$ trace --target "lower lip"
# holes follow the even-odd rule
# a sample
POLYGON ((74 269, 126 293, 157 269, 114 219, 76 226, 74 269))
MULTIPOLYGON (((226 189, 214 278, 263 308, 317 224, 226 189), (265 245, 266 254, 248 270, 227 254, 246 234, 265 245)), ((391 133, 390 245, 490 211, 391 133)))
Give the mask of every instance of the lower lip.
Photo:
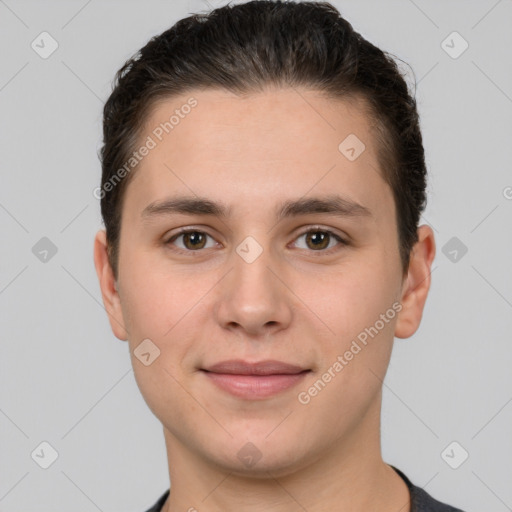
POLYGON ((237 397, 247 399, 258 399, 270 397, 294 386, 304 379, 305 375, 310 371, 306 371, 296 374, 260 375, 243 375, 225 374, 202 371, 215 385, 237 397))

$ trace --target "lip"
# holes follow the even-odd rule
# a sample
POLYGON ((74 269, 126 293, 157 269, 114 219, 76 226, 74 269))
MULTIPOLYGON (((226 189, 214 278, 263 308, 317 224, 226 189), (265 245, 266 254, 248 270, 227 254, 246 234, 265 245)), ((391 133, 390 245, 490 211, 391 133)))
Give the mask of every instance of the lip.
POLYGON ((300 373, 308 369, 306 369, 299 366, 290 364, 275 360, 266 360, 252 363, 237 359, 238 360, 228 360, 217 363, 204 369, 209 372, 226 374, 249 375, 266 375, 287 374, 287 375, 300 373))
POLYGON ((237 397, 250 400, 267 398, 289 389, 300 382, 310 370, 294 365, 274 360, 269 360, 251 363, 240 360, 230 360, 221 362, 201 370, 210 381, 221 389, 237 397))

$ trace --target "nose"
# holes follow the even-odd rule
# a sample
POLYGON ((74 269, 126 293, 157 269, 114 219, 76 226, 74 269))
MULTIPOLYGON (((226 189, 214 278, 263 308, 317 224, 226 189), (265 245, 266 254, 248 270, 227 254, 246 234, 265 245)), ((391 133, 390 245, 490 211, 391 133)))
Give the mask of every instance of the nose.
POLYGON ((245 259, 234 251, 231 260, 230 271, 220 283, 215 310, 216 318, 221 327, 252 337, 264 337, 288 327, 291 323, 293 311, 293 295, 285 283, 286 278, 277 261, 272 258, 268 250, 264 250, 254 261, 245 259))

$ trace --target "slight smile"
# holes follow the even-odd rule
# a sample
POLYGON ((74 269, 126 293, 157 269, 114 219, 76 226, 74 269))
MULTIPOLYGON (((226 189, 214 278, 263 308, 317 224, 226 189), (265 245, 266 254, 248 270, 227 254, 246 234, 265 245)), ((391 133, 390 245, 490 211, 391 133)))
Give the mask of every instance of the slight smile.
POLYGON ((311 370, 295 365, 273 360, 251 363, 240 360, 229 360, 200 369, 217 387, 239 398, 250 400, 263 399, 275 395, 288 389, 302 381, 311 370))

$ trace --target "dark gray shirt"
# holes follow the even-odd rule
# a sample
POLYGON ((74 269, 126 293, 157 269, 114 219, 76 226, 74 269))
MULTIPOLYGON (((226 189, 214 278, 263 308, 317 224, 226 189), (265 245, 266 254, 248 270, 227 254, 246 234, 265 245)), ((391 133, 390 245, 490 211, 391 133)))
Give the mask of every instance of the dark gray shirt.
MULTIPOLYGON (((391 466, 401 477, 408 486, 411 498, 411 508, 409 512, 465 512, 460 509, 454 507, 437 501, 421 488, 416 486, 408 479, 406 475, 395 467, 391 466)), ((163 506, 169 494, 169 488, 147 512, 161 512, 163 506)))

